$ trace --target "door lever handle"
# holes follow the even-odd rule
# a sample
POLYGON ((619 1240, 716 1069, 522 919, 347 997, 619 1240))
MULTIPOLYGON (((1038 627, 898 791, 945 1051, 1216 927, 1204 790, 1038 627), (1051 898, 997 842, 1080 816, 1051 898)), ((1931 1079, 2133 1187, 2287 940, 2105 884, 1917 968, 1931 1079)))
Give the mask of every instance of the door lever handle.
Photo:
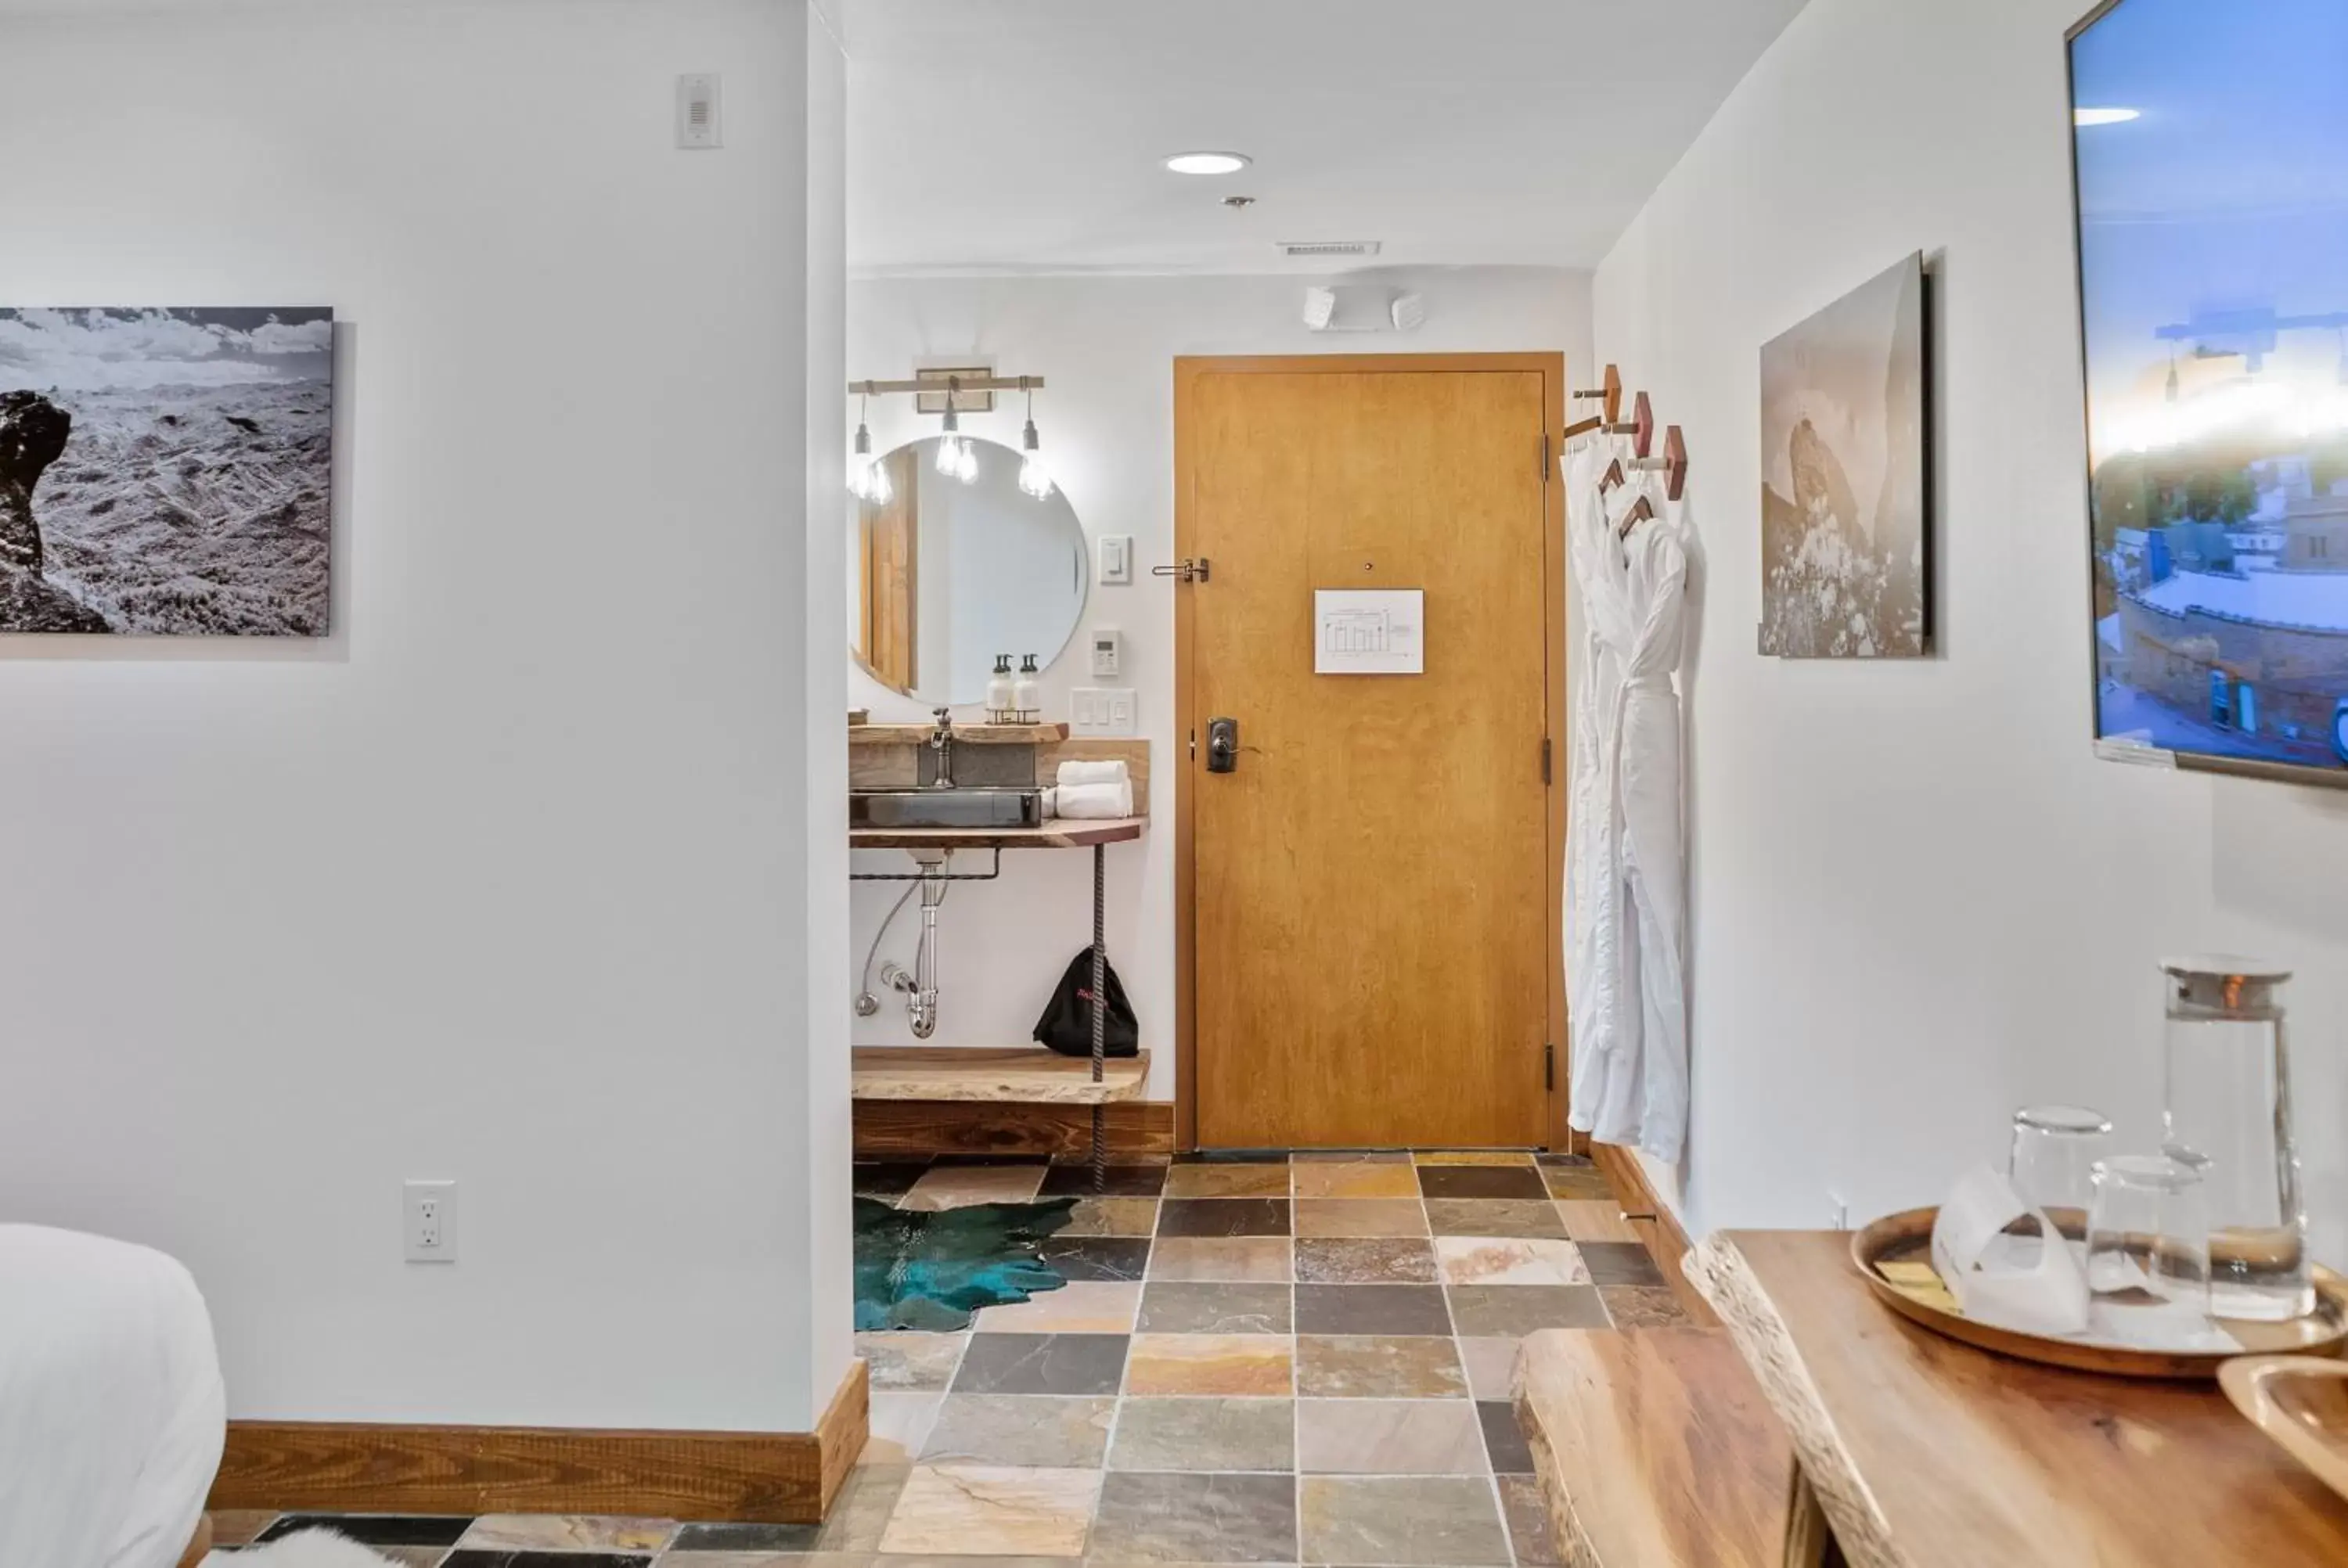
POLYGON ((1230 717, 1217 717, 1210 720, 1208 730, 1208 772, 1215 774, 1229 774, 1236 771, 1239 748, 1237 720, 1230 717))

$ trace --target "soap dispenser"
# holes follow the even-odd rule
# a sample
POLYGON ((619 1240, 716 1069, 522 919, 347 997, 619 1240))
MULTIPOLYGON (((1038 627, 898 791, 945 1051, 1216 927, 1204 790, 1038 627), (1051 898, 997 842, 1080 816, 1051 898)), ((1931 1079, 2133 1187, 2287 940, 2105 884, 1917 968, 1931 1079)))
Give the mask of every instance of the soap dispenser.
POLYGON ((1036 655, 1030 653, 1024 656, 1018 677, 1014 686, 1014 706, 1018 712, 1018 723, 1035 723, 1040 719, 1040 694, 1036 655))
POLYGON ((1009 722, 1014 703, 1014 685, 1011 672, 1011 655, 998 654, 986 687, 985 706, 989 722, 999 723, 1009 722))

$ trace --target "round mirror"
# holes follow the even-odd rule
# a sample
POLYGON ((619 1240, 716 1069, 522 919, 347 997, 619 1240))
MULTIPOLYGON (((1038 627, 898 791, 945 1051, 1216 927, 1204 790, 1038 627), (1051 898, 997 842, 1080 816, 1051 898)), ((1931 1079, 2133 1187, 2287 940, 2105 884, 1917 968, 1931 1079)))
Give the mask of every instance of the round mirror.
POLYGON ((1086 593, 1086 547, 1075 510, 1056 486, 1041 499, 1020 487, 1023 454, 992 441, 959 436, 969 456, 945 473, 937 460, 945 436, 932 436, 900 446, 877 460, 887 483, 877 499, 859 500, 852 514, 849 564, 852 650, 862 667, 885 686, 932 705, 982 703, 997 655, 1036 656, 1039 669, 1049 667, 1066 646, 1080 619, 1086 593))

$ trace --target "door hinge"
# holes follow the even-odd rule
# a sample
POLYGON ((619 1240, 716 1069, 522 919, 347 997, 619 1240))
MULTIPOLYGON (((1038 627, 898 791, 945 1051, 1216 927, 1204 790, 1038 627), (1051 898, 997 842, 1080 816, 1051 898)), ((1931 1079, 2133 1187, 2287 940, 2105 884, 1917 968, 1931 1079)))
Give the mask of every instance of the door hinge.
POLYGON ((1541 436, 1540 457, 1540 473, 1544 486, 1549 482, 1552 465, 1551 435, 1544 431, 1541 436))
POLYGON ((1555 1053, 1553 1044, 1544 1044, 1544 1086, 1546 1091, 1552 1091, 1556 1088, 1555 1078, 1555 1053))
POLYGON ((1540 758, 1541 780, 1546 786, 1553 782, 1552 745, 1550 737, 1544 736, 1541 743, 1540 758))
POLYGON ((1195 761, 1197 754, 1197 734, 1195 727, 1189 732, 1188 738, 1189 758, 1195 761))

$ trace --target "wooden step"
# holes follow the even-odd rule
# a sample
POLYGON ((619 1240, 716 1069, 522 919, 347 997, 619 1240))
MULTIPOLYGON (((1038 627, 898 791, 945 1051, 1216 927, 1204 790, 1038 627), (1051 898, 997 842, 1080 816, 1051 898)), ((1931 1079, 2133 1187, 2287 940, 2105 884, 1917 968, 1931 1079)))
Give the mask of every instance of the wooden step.
POLYGON ((1102 1081, 1092 1081, 1090 1059, 1064 1057, 1042 1048, 858 1047, 852 1052, 852 1098, 859 1101, 971 1102, 1073 1104, 1098 1104, 1139 1100, 1147 1084, 1149 1053, 1106 1061, 1102 1081))
POLYGON ((1785 1561, 1793 1452, 1786 1433, 1724 1329, 1675 1327, 1620 1330, 1548 1330, 1525 1339, 1516 1371, 1517 1403, 1565 1560, 1600 1568, 1774 1568, 1785 1561))

